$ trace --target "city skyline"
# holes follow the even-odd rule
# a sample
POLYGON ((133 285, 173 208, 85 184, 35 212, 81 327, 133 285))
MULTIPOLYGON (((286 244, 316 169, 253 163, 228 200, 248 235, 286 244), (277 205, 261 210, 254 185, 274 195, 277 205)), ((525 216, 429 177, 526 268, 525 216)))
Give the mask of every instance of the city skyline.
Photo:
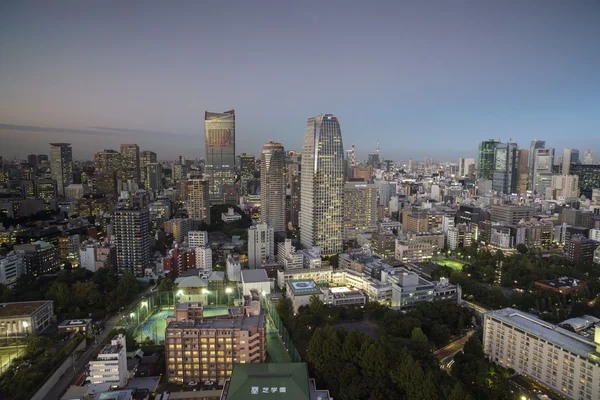
POLYGON ((131 142, 158 153, 161 159, 172 159, 181 154, 196 159, 204 154, 202 113, 206 110, 236 110, 236 152, 258 154, 262 144, 275 139, 289 149, 301 149, 306 116, 332 112, 342 120, 347 148, 355 142, 358 159, 365 159, 379 140, 384 159, 418 159, 426 156, 449 161, 477 155, 476 143, 491 138, 517 142, 522 149, 533 139, 546 140, 546 147, 589 149, 600 155, 600 144, 594 140, 600 130, 595 104, 599 104, 600 82, 595 73, 600 65, 600 51, 592 40, 600 34, 596 21, 600 6, 588 0, 573 4, 531 1, 464 5, 379 3, 375 5, 307 4, 288 6, 270 2, 232 7, 218 4, 203 6, 187 3, 175 12, 158 3, 142 8, 141 3, 84 5, 58 1, 50 8, 24 2, 2 6, 0 40, 0 92, 0 124, 1 154, 7 159, 28 154, 25 149, 44 154, 48 142, 72 142, 74 159, 91 159, 93 152, 131 142), (317 99, 314 90, 325 82, 337 89, 317 99), (432 142, 444 144, 430 149, 432 142))

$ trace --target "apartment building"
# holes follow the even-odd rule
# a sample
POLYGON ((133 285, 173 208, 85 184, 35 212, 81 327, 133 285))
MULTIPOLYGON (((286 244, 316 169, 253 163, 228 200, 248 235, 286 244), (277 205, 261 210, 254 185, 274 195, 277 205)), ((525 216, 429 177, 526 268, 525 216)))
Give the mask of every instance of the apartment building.
POLYGON ((595 325, 573 332, 541 320, 535 316, 512 308, 486 312, 483 317, 484 334, 483 341, 484 351, 491 361, 538 381, 566 398, 576 400, 595 400, 600 398, 600 326, 595 325))
POLYGON ((103 346, 95 360, 89 362, 89 376, 91 384, 98 384, 111 383, 113 386, 122 388, 127 384, 128 378, 126 350, 126 338, 123 334, 119 334, 111 339, 111 343, 103 346))

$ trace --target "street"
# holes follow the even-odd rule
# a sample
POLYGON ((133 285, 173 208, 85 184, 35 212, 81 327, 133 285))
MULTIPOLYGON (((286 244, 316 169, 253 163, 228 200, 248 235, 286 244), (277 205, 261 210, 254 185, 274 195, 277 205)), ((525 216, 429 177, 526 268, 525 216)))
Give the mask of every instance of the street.
MULTIPOLYGON (((98 350, 100 346, 106 339, 109 332, 119 324, 120 317, 121 313, 117 313, 106 321, 104 329, 98 336, 96 343, 88 347, 75 362, 74 368, 69 368, 66 373, 62 376, 54 387, 47 394, 44 398, 53 399, 60 399, 62 395, 68 388, 75 376, 82 373, 94 353, 98 350)), ((151 289, 147 289, 138 296, 123 312, 123 314, 127 315, 141 297, 149 294, 151 289)))
POLYGON ((464 346, 473 333, 475 333, 475 330, 470 330, 465 336, 434 352, 434 354, 440 362, 440 368, 445 369, 450 367, 453 361, 454 356, 463 349, 464 346))

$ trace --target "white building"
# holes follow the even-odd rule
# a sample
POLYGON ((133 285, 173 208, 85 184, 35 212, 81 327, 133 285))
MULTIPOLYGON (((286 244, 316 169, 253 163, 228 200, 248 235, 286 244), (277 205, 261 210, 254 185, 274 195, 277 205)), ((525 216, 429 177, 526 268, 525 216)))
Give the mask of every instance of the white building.
POLYGON ((204 231, 189 231, 188 234, 187 238, 188 246, 191 248, 203 247, 207 247, 208 245, 208 232, 204 231))
POLYGON ((539 319, 535 316, 512 308, 486 312, 483 317, 483 325, 484 329, 483 346, 484 351, 491 361, 506 368, 512 368, 517 372, 540 382, 568 399, 579 400, 595 400, 600 398, 600 365, 598 361, 600 354, 600 326, 594 325, 577 333, 562 328, 539 319))
POLYGON ((545 193, 547 201, 552 199, 562 201, 573 198, 578 198, 580 193, 579 188, 579 176, 575 175, 553 175, 552 178, 551 186, 547 188, 545 193))
POLYGON ((94 272, 96 271, 96 250, 98 246, 98 243, 94 241, 87 241, 82 243, 79 249, 79 267, 94 272))
POLYGON ((266 273, 265 269, 253 269, 249 270, 241 270, 241 278, 243 293, 243 295, 249 295, 252 289, 256 289, 259 294, 269 294, 271 291, 271 282, 266 273))
POLYGON ((233 208, 228 208, 228 211, 225 213, 221 213, 221 217, 223 222, 226 223, 230 223, 241 219, 242 217, 241 215, 236 212, 235 212, 233 208))
POLYGON ((590 229, 589 234, 589 238, 597 242, 600 242, 600 229, 590 229))
POLYGON ((114 387, 123 387, 127 384, 128 378, 126 351, 126 339, 124 335, 120 334, 112 339, 111 343, 102 347, 95 361, 89 361, 89 376, 91 384, 100 384, 109 383, 114 385, 114 387))
POLYGON ((212 249, 209 247, 196 247, 195 250, 196 264, 196 268, 200 270, 205 274, 209 274, 212 270, 212 249))
POLYGON ((5 257, 0 255, 0 284, 1 284, 7 287, 11 287, 15 284, 18 277, 26 272, 24 261, 24 253, 12 252, 8 253, 5 257))
POLYGON ((307 269, 301 268, 295 269, 291 269, 283 271, 277 270, 277 283, 279 288, 283 289, 287 281, 294 280, 313 280, 318 283, 331 283, 333 268, 329 266, 330 267, 324 267, 312 269, 307 269))
POLYGON ((291 239, 287 239, 283 242, 278 244, 278 251, 277 262, 283 266, 284 270, 299 269, 303 268, 303 261, 304 257, 301 252, 296 252, 296 250, 292 243, 291 239))
POLYGON ((72 200, 76 200, 82 198, 82 197, 90 192, 89 188, 87 184, 74 184, 72 183, 65 187, 65 197, 68 199, 72 200))
POLYGON ((270 261, 274 260, 274 229, 265 223, 261 223, 253 226, 248 229, 248 248, 249 268, 259 268, 262 264, 264 262, 268 260, 270 261))
POLYGON ((226 264, 227 276, 230 281, 235 281, 239 282, 241 279, 241 265, 239 257, 231 255, 227 257, 226 264))
POLYGON ((456 227, 452 227, 448 229, 447 234, 447 246, 450 250, 454 250, 458 248, 459 246, 459 242, 460 232, 458 228, 456 227))

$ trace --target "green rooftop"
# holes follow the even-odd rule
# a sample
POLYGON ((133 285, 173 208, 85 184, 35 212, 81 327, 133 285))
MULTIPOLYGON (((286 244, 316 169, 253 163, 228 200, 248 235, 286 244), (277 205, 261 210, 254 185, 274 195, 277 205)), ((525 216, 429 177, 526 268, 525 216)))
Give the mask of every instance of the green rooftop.
POLYGON ((235 364, 233 370, 230 380, 226 384, 223 391, 223 400, 246 400, 250 399, 265 400, 271 399, 275 400, 279 399, 294 400, 310 400, 311 396, 310 393, 308 371, 306 363, 268 363, 250 364, 235 364))
POLYGON ((312 295, 318 295, 322 293, 318 285, 312 280, 291 280, 286 283, 295 296, 312 295))

